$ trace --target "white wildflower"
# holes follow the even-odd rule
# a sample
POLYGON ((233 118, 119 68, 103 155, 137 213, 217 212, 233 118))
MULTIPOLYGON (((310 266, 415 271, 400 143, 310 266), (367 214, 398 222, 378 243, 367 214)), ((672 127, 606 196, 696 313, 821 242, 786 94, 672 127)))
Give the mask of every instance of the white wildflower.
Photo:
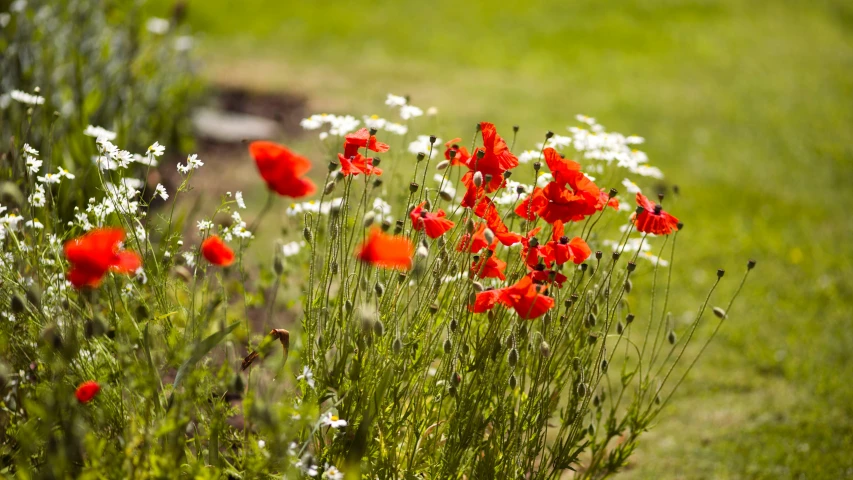
POLYGON ((375 129, 379 130, 384 128, 384 127, 387 122, 385 119, 381 118, 376 115, 368 116, 364 115, 362 118, 365 126, 370 129, 375 129))
POLYGON ((39 229, 39 230, 44 228, 44 225, 37 219, 33 219, 25 222, 25 226, 30 228, 39 229))
POLYGON ((27 168, 30 173, 38 173, 43 163, 42 161, 35 157, 30 155, 26 155, 26 164, 27 168))
POLYGON ((331 427, 337 429, 347 426, 347 421, 339 418, 338 416, 333 414, 330 412, 326 412, 320 419, 322 425, 331 427))
POLYGON ((28 154, 35 156, 39 156, 39 151, 32 148, 29 144, 25 143, 23 147, 23 151, 28 154))
POLYGON ((433 154, 437 150, 442 143, 441 139, 436 138, 436 141, 432 144, 430 142, 430 136, 424 135, 419 135, 416 140, 410 143, 408 147, 408 151, 414 154, 422 153, 429 154, 432 146, 433 154))
POLYGON ((110 131, 99 126, 88 125, 82 134, 98 139, 103 138, 109 141, 115 140, 118 135, 114 132, 110 131))
POLYGON ((345 478, 343 473, 334 466, 327 466, 322 476, 322 478, 330 480, 342 480, 345 478))
POLYGON ((638 185, 626 177, 622 182, 622 184, 625 188, 627 193, 631 195, 635 195, 642 192, 638 185))
POLYGON ((169 196, 169 195, 166 189, 162 184, 158 183, 156 187, 155 188, 155 194, 160 196, 163 201, 168 200, 169 196))
POLYGON ((195 264, 195 256, 193 252, 187 251, 182 253, 182 255, 188 267, 193 267, 195 264))
POLYGON ((212 228, 213 228, 213 224, 211 221, 207 220, 202 220, 197 222, 197 227, 199 231, 204 232, 212 228))
MULTIPOLYGON (((303 370, 301 375, 297 376, 297 380, 305 380, 306 382, 311 388, 315 388, 315 381, 313 375, 313 373, 310 368, 306 365, 307 366, 303 366, 303 370)), ((344 420, 343 427, 346 423, 344 420)))
POLYGON ((265 448, 266 444, 265 440, 259 439, 257 443, 258 447, 261 449, 265 448))
POLYGON ((384 127, 385 131, 396 134, 401 136, 406 134, 408 131, 408 127, 404 125, 396 123, 387 122, 384 127))
POLYGON ((62 175, 57 174, 47 173, 43 176, 38 176, 37 179, 39 182, 47 184, 56 184, 61 183, 62 175))
POLYGON ((148 151, 148 152, 156 157, 159 157, 163 155, 165 150, 164 146, 159 144, 159 142, 155 142, 153 145, 149 146, 148 151))
POLYGON ((77 177, 75 175, 70 173, 66 168, 60 167, 57 173, 60 176, 68 179, 71 180, 75 179, 77 177))
POLYGON ((12 90, 10 93, 10 97, 14 100, 21 103, 31 105, 40 105, 44 104, 45 100, 42 96, 30 94, 19 90, 12 90))
POLYGON ((35 186, 35 192, 29 195, 28 200, 30 204, 34 207, 44 207, 46 200, 45 189, 43 185, 36 183, 35 186))
POLYGON ((396 95, 389 93, 385 102, 385 104, 391 107, 397 107, 397 106, 401 107, 406 105, 407 101, 405 97, 396 95))
POLYGON ((412 118, 419 117, 423 115, 423 110, 415 106, 409 105, 403 105, 400 109, 400 117, 404 120, 408 120, 412 118))
POLYGON ((294 241, 287 243, 282 246, 282 255, 285 257, 290 257, 298 254, 301 249, 306 243, 303 241, 294 241))
POLYGON ((538 160, 540 157, 540 151, 534 150, 527 150, 522 152, 518 155, 518 159, 520 163, 527 163, 538 160))
POLYGON ((237 191, 235 195, 235 200, 239 208, 243 209, 247 208, 243 198, 243 195, 241 191, 237 191))
POLYGON ((156 17, 152 17, 147 20, 146 25, 146 29, 150 32, 157 35, 163 35, 168 32, 170 26, 170 22, 165 19, 156 17))

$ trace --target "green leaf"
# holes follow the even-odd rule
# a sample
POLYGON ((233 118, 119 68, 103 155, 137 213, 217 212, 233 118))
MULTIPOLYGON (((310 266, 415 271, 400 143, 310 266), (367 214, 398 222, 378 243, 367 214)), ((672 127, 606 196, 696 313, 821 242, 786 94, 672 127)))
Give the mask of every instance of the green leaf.
POLYGON ((195 346, 193 353, 178 369, 173 386, 173 392, 169 399, 167 410, 171 407, 175 392, 178 388, 182 379, 195 364, 211 350, 220 343, 234 330, 240 326, 240 322, 235 322, 225 329, 210 335, 195 346))

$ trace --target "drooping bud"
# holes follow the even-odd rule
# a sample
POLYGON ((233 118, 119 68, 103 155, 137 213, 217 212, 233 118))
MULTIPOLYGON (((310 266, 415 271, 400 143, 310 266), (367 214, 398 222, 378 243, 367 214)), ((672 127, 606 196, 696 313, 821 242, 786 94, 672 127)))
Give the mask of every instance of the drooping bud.
POLYGON ((481 187, 483 183, 483 174, 478 171, 474 174, 473 178, 473 182, 476 187, 481 187))
POLYGON ((517 365, 519 354, 516 348, 513 347, 509 352, 508 355, 507 360, 510 367, 513 368, 517 365))
POLYGON ((630 279, 626 279, 624 286, 625 293, 628 294, 631 292, 632 288, 632 283, 630 279))
POLYGON ((553 137, 554 136, 554 132, 549 130, 549 131, 546 132, 545 137, 547 139, 549 139, 553 137))
POLYGON ((364 216, 363 221, 363 226, 366 228, 371 226, 375 221, 376 214, 372 211, 368 211, 364 216))
POLYGON ((588 336, 588 343, 591 345, 596 343, 599 335, 596 333, 590 333, 588 336))
MULTIPOLYGON (((484 231, 484 237, 487 243, 487 244, 491 245, 493 242, 495 238, 494 233, 490 228, 486 228, 484 231)), ((490 250, 486 250, 490 252, 492 251, 490 250)))
POLYGON ((380 337, 384 335, 385 331, 384 323, 380 320, 377 320, 373 325, 373 330, 375 335, 380 337))
POLYGON ((756 262, 754 259, 750 259, 747 264, 748 271, 754 268, 756 264, 756 262))
POLYGON ((374 286, 374 289, 377 296, 381 298, 383 296, 385 288, 383 284, 380 282, 376 282, 374 286))
POLYGON ((670 331, 667 336, 667 339, 670 344, 673 345, 676 343, 677 339, 677 337, 674 331, 670 330, 670 331))
POLYGON ((312 243, 313 239, 313 235, 312 231, 309 227, 305 227, 303 230, 303 237, 308 243, 312 243))
POLYGON ((595 314, 591 312, 591 313, 588 314, 587 321, 587 326, 590 327, 594 327, 596 324, 597 319, 596 318, 595 314))
POLYGON ((603 359, 601 363, 601 369, 602 373, 606 373, 608 368, 608 363, 606 359, 603 359))
POLYGON ((399 354, 401 352, 403 345, 401 339, 398 337, 396 337, 392 345, 392 350, 395 354, 399 354))
POLYGON ((458 322, 455 318, 451 320, 449 324, 450 331, 454 333, 457 331, 458 326, 458 322))
POLYGON ((345 303, 345 310, 348 312, 352 312, 353 308, 353 304, 350 300, 346 300, 345 303))
POLYGON ((440 171, 445 169, 450 165, 450 161, 446 160, 443 160, 436 165, 436 169, 440 171))
POLYGON ((539 346, 540 354, 545 358, 549 358, 551 354, 551 350, 550 346, 547 342, 543 340, 540 344, 539 346))
POLYGON ((439 197, 443 200, 448 202, 453 200, 453 196, 448 192, 445 190, 440 190, 439 193, 439 197))
POLYGON ((283 273, 284 269, 284 265, 283 260, 280 255, 275 255, 273 262, 273 270, 276 275, 280 275, 283 273))
POLYGON ((336 184, 334 181, 330 181, 325 185, 323 193, 327 195, 331 193, 334 189, 336 184))
POLYGON ((624 327, 621 321, 618 321, 616 325, 616 330, 617 334, 622 334, 624 330, 624 327))
POLYGON ((587 392, 587 387, 585 383, 581 382, 580 381, 577 385, 576 389, 577 395, 581 397, 585 397, 587 392))
POLYGON ((461 384, 462 378, 462 377, 459 373, 454 371, 451 375, 451 379, 450 379, 452 387, 457 387, 461 384))
POLYGON ((713 307, 713 311, 714 315, 721 319, 726 319, 727 315, 725 310, 719 307, 713 307))
POLYGON ((511 374, 509 378, 509 382, 508 382, 511 389, 515 389, 517 386, 517 379, 514 373, 512 374, 511 374))
POLYGON ((452 350, 452 343, 450 339, 448 339, 450 338, 446 339, 443 345, 443 350, 445 354, 450 354, 452 350))
POLYGON ((635 315, 630 313, 626 315, 626 324, 630 325, 633 321, 635 317, 635 315))

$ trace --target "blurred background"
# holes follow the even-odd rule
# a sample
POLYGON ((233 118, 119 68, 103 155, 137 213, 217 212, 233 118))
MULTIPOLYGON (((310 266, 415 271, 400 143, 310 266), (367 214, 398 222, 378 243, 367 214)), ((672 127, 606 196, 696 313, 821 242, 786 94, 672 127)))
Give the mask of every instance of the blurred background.
MULTIPOLYGON (((844 0, 778 1, 711 0, 577 1, 412 1, 150 0, 146 3, 65 1, 51 13, 51 1, 30 0, 34 8, 0 36, 1 91, 40 85, 49 97, 43 120, 49 123, 54 108, 68 119, 69 131, 81 131, 90 122, 118 131, 125 148, 141 150, 155 140, 184 155, 196 150, 206 165, 194 179, 197 193, 213 200, 228 191, 242 190, 256 212, 266 197, 241 139, 259 131, 326 165, 314 132, 302 131, 299 120, 313 113, 386 115, 385 94, 409 95, 414 105, 437 108, 438 116, 425 118, 409 133, 469 138, 477 121, 493 121, 506 136, 519 124, 519 149, 533 148, 548 129, 563 135, 578 113, 593 116, 610 131, 643 136, 651 164, 665 171, 667 188, 677 183, 681 192, 673 212, 686 223, 673 276, 680 295, 671 302, 676 317, 693 313, 719 267, 728 271, 718 298, 730 296, 749 257, 759 264, 724 328, 658 423, 644 438, 623 478, 853 478, 853 222, 848 213, 853 200, 853 3, 844 0), (52 40, 56 52, 38 47, 52 40)), ((92 142, 68 140, 57 148, 65 158, 88 160, 92 142)), ((25 11, 28 1, 0 0, 0 11, 25 11)), ((274 218, 280 230, 299 228, 281 210, 274 218)), ((255 243, 269 245, 278 233, 273 231, 255 243)), ((6 28, 11 18, 3 14, 0 27, 6 28)))
MULTIPOLYGON (((508 134, 512 125, 520 124, 519 145, 530 149, 548 129, 563 134, 577 112, 593 116, 609 130, 646 137, 645 152, 681 190, 677 212, 687 225, 673 277, 684 293, 674 308, 693 311, 717 268, 730 270, 721 298, 733 291, 747 258, 757 259, 758 266, 728 323, 657 426, 647 436, 623 478, 853 478, 853 324, 853 222, 848 213, 853 200, 853 3, 846 1, 653 0, 608 2, 554 0, 534 2, 463 1, 285 2, 278 0, 190 0, 178 5, 178 13, 192 30, 203 77, 221 91, 219 103, 280 121, 281 138, 305 153, 318 153, 315 135, 301 132, 297 120, 312 113, 385 114, 385 94, 410 95, 415 106, 438 108, 437 123, 409 133, 468 138, 475 122, 488 119, 508 134)), ((254 167, 243 150, 237 150, 221 168, 255 185, 254 167)), ((150 13, 168 19, 176 10, 172 0, 157 0, 147 6, 150 13)))

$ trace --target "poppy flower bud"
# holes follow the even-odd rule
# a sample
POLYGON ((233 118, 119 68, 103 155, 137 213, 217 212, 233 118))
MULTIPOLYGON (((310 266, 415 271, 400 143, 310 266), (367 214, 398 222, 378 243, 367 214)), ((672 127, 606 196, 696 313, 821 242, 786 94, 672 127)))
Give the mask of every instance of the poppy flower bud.
POLYGON ((520 195, 526 192, 524 186, 520 185, 516 187, 516 191, 517 195, 520 195))
POLYGON ((547 139, 549 139, 553 137, 554 136, 554 132, 549 130, 549 131, 546 132, 545 137, 547 139))
POLYGON ((676 226, 677 226, 677 230, 681 231, 682 229, 683 231, 684 226, 683 222, 678 222, 676 226))
POLYGON ((596 343, 598 339, 598 334, 594 333, 590 333, 588 336, 588 343, 591 345, 596 343))
POLYGON ((591 312, 591 313, 588 314, 587 321, 586 323, 588 327, 594 327, 596 324, 597 319, 596 318, 595 314, 591 312))
POLYGON ((437 303, 433 302, 429 307, 431 314, 435 315, 438 311, 439 310, 439 306, 437 303))
POLYGON ((589 267, 589 265, 585 263, 582 263, 580 266, 580 268, 582 272, 586 272, 586 271, 589 267))
POLYGON ((609 365, 606 359, 603 359, 601 363, 601 369, 602 373, 606 373, 609 365))
POLYGON ((457 372, 453 372, 451 375, 451 385, 454 387, 458 387, 461 383, 462 379, 461 375, 457 372))
POLYGON ((392 345, 392 350, 395 354, 399 354, 401 352, 403 345, 401 339, 398 337, 396 337, 392 345))
POLYGON ((434 144, 436 142, 437 138, 435 135, 431 135, 430 134, 429 139, 430 144, 434 144))
POLYGON ((508 382, 511 389, 515 389, 517 385, 517 379, 514 373, 512 374, 511 374, 509 378, 509 382, 508 382))
POLYGON ((442 191, 439 191, 439 196, 442 200, 446 201, 450 202, 449 201, 453 200, 453 196, 448 192, 444 190, 440 190, 442 191))
POLYGON ((417 248, 416 253, 416 255, 420 257, 425 258, 429 256, 429 252, 427 248, 422 245, 421 245, 417 248))
POLYGON ((339 166, 339 164, 335 161, 330 161, 328 165, 328 168, 329 172, 335 171, 339 166))
POLYGON ((629 326, 632 323, 635 317, 635 315, 630 313, 626 315, 626 322, 629 326))
POLYGON ((371 136, 375 136, 377 132, 377 129, 375 128, 371 128, 369 129, 369 133, 371 136))
POLYGON ((551 350, 550 346, 546 341, 542 341, 539 346, 540 354, 545 358, 549 358, 551 354, 551 350))
POLYGON ((333 192, 335 185, 336 185, 334 181, 330 181, 325 185, 323 193, 327 195, 333 192))
POLYGON ((413 183, 410 183, 409 189, 411 193, 415 193, 418 191, 419 187, 420 186, 416 183, 412 182, 413 183))
POLYGON ((617 334, 622 334, 624 330, 624 327, 621 321, 618 321, 616 326, 616 330, 617 334))
POLYGON ((440 171, 445 169, 450 165, 450 161, 446 160, 443 160, 436 165, 436 169, 440 171))
POLYGON ((377 320, 373 325, 373 331, 376 336, 380 337, 384 335, 385 331, 384 323, 381 320, 377 320))
POLYGON ((636 269, 636 264, 633 262, 628 262, 627 267, 627 271, 632 272, 636 269))
POLYGON ((509 352, 508 355, 507 360, 510 367, 513 368, 517 365, 519 354, 516 348, 512 348, 509 352))
POLYGON ((513 132, 516 133, 518 132, 520 127, 518 126, 520 125, 513 125, 513 132))
POLYGON ((726 319, 727 315, 725 310, 719 307, 713 307, 713 311, 714 315, 721 319, 726 319))
POLYGON ((564 305, 567 309, 571 308, 573 304, 573 300, 571 299, 567 299, 566 301, 565 299, 564 305))
POLYGON ((24 311, 25 305, 23 298, 17 294, 14 294, 10 302, 10 306, 12 313, 17 315, 24 311))
POLYGON ((537 238, 536 237, 532 237, 529 241, 529 247, 531 248, 535 248, 539 246, 539 242, 537 238))
POLYGON ((754 259, 750 259, 747 264, 748 271, 754 268, 756 264, 756 262, 754 259))
POLYGON ((483 175, 480 171, 476 172, 475 173, 473 177, 473 182, 476 187, 481 187, 483 183, 483 175))
POLYGON ((590 436, 594 436, 595 434, 595 425, 591 423, 590 424, 587 429, 587 431, 590 436))
POLYGON ((536 172, 538 172, 541 168, 541 162, 538 161, 533 164, 534 170, 536 172))
POLYGON ((384 219, 381 224, 381 228, 383 232, 387 232, 390 229, 391 225, 392 225, 390 220, 388 219, 384 219))
POLYGON ((353 304, 350 300, 346 300, 345 303, 345 310, 348 312, 352 312, 353 308, 353 304))
POLYGON ((374 223, 375 219, 375 213, 372 211, 366 213, 363 219, 363 225, 365 228, 369 227, 374 223))
POLYGON ((381 298, 384 293, 384 289, 385 289, 384 285, 380 282, 378 282, 374 285, 374 289, 377 296, 381 298))
POLYGON ((417 154, 417 158, 416 156, 418 162, 422 161, 426 156, 425 153, 421 152, 417 154))
POLYGON ((644 211, 645 213, 645 208, 641 206, 637 206, 635 213, 638 215, 643 213, 644 211))
MULTIPOLYGON (((495 238, 494 233, 491 229, 487 228, 484 231, 484 237, 487 243, 490 245, 492 244, 495 238)), ((488 252, 492 252, 492 250, 487 250, 488 252)))
POLYGON ((626 279, 624 286, 625 293, 630 293, 632 288, 632 281, 631 283, 630 279, 626 279))
POLYGON ((482 149, 478 149, 477 152, 477 158, 480 159, 484 158, 485 156, 485 150, 482 149))
POLYGON ((676 343, 677 337, 674 331, 671 330, 668 334, 667 337, 668 342, 672 345, 674 345, 676 343))
POLYGON ((609 198, 611 198, 615 197, 618 193, 617 189, 613 188, 612 187, 609 191, 609 195, 608 193, 609 198))
POLYGON ((303 230, 303 238, 307 241, 305 242, 311 243, 313 240, 313 234, 310 228, 306 226, 303 230))
POLYGON ((400 234, 402 231, 404 227, 404 222, 401 220, 397 220, 395 223, 395 227, 394 234, 400 234))
POLYGON ((725 272, 723 269, 718 269, 717 272, 717 276, 718 278, 722 278, 724 276, 725 272))
POLYGON ((473 282, 472 281, 472 285, 477 292, 481 292, 485 290, 485 287, 479 282, 475 282, 477 281, 473 282))
POLYGON ((596 251, 595 253, 595 257, 598 261, 599 260, 601 259, 603 255, 602 251, 596 251))
MULTIPOLYGON (((424 202, 424 207, 425 211, 427 211, 431 210, 432 207, 431 202, 429 199, 425 199, 424 202)), ((424 216, 423 213, 422 216, 424 216)))
POLYGON ((621 256, 620 252, 616 251, 614 251, 611 256, 613 261, 617 261, 620 257, 621 256))
POLYGON ((584 398, 587 392, 587 387, 585 383, 581 382, 579 382, 576 388, 577 395, 584 398))
POLYGON ((374 188, 377 188, 381 186, 383 182, 381 178, 376 178, 375 180, 374 178, 373 184, 372 184, 374 188))
POLYGON ((503 172, 503 178, 506 179, 510 178, 512 174, 512 171, 508 170, 507 170, 503 172))
POLYGON ((446 339, 443 345, 443 350, 445 354, 449 354, 452 350, 452 343, 450 339, 446 339))
POLYGON ((471 218, 469 218, 466 222, 466 230, 469 234, 473 234, 476 230, 475 224, 471 218))
POLYGON ((458 322, 456 319, 452 319, 450 322, 449 327, 451 332, 455 333, 458 328, 458 322))

